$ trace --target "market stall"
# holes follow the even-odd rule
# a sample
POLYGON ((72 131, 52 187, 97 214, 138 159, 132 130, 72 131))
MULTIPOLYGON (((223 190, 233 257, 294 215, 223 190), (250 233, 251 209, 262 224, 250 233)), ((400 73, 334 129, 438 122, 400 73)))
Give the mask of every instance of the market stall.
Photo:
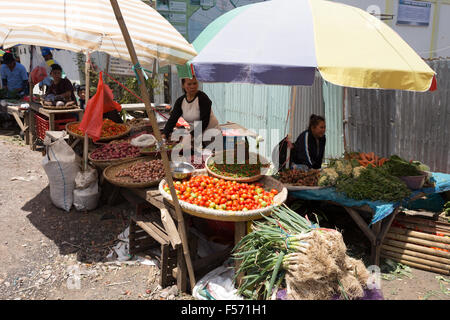
POLYGON ((450 174, 430 172, 425 173, 418 168, 430 169, 418 162, 412 164, 396 156, 384 159, 374 156, 374 165, 367 168, 360 164, 365 164, 357 152, 352 155, 347 154, 345 158, 331 160, 328 167, 320 171, 315 172, 316 179, 306 181, 296 170, 285 170, 281 175, 281 181, 285 181, 290 195, 295 198, 309 200, 322 201, 343 207, 370 241, 371 247, 371 263, 379 265, 381 245, 395 218, 401 207, 425 195, 450 191, 450 174), (370 219, 367 223, 367 215, 370 219))
POLYGON ((82 118, 84 110, 75 105, 68 108, 64 108, 60 109, 51 107, 36 103, 30 103, 30 106, 28 110, 28 122, 30 125, 29 135, 30 143, 32 149, 35 150, 37 139, 43 141, 46 135, 46 131, 62 131, 66 129, 66 124, 82 118))

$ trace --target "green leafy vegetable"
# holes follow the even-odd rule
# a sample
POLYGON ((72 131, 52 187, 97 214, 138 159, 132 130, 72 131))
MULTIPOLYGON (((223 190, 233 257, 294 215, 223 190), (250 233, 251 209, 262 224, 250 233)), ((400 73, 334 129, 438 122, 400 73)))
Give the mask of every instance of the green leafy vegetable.
POLYGON ((390 202, 395 201, 399 201, 409 196, 411 192, 407 187, 405 183, 398 178, 390 175, 386 170, 381 167, 369 167, 364 170, 363 169, 358 177, 342 176, 339 177, 336 184, 336 189, 338 192, 342 192, 348 197, 357 200, 368 200, 377 201, 377 200, 390 202))

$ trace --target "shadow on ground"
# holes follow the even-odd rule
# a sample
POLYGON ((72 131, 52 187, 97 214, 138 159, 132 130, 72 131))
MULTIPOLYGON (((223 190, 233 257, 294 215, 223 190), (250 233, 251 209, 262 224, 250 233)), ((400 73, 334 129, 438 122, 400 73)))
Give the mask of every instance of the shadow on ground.
POLYGON ((61 255, 64 255, 76 253, 78 261, 85 263, 92 263, 105 261, 107 255, 117 240, 117 236, 128 226, 131 207, 125 202, 115 206, 102 205, 95 210, 88 212, 78 212, 74 208, 69 212, 56 208, 51 201, 49 185, 35 197, 26 203, 21 209, 30 213, 26 216, 35 227, 58 246, 61 255))

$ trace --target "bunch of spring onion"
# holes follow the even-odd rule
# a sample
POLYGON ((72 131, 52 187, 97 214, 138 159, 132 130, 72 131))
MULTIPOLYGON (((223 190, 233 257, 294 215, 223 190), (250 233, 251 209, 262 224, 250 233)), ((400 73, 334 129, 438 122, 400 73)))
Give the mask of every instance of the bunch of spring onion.
POLYGON ((310 231, 317 226, 290 209, 284 205, 273 209, 271 216, 265 216, 265 221, 261 222, 255 221, 253 227, 253 231, 242 238, 233 251, 233 258, 241 261, 240 267, 235 273, 235 283, 239 274, 244 273, 242 280, 238 285, 238 293, 249 299, 270 299, 273 290, 276 290, 281 285, 290 262, 295 260, 295 255, 305 253, 309 246, 309 244, 306 240, 310 231))

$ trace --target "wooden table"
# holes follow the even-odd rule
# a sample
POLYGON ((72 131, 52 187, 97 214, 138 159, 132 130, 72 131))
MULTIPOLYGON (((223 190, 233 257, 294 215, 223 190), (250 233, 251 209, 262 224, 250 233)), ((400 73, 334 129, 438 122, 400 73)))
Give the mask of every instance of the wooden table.
POLYGON ((84 109, 79 108, 58 110, 46 109, 41 104, 32 102, 34 103, 30 103, 30 106, 28 114, 28 120, 29 128, 28 132, 29 136, 30 146, 32 150, 35 150, 35 144, 36 138, 35 134, 36 130, 35 125, 35 119, 34 115, 37 113, 46 116, 49 120, 49 127, 48 131, 55 131, 55 115, 63 114, 76 113, 80 115, 80 121, 84 113, 84 109))
MULTIPOLYGON (((371 251, 370 264, 379 266, 380 262, 381 245, 387 234, 395 218, 402 207, 397 207, 390 215, 380 220, 373 224, 367 223, 362 216, 364 214, 369 215, 372 219, 375 211, 367 205, 360 207, 348 207, 336 202, 323 200, 324 202, 344 208, 346 211, 368 239, 371 245, 371 251)), ((408 201, 414 201, 426 195, 425 193, 419 193, 408 201)), ((321 199, 316 201, 322 201, 321 199)))
MULTIPOLYGON (((129 111, 146 111, 144 103, 136 103, 134 104, 121 104, 122 108, 122 110, 129 111)), ((159 106, 166 106, 165 104, 163 105, 157 105, 153 103, 151 103, 151 107, 156 108, 159 106)))
POLYGON ((27 109, 23 109, 18 105, 7 105, 7 113, 13 116, 20 128, 24 135, 24 139, 26 144, 30 144, 29 135, 29 122, 28 111, 27 109))
MULTIPOLYGON (((401 208, 396 208, 389 216, 371 225, 366 223, 366 221, 361 216, 360 212, 367 212, 373 216, 373 210, 367 206, 355 208, 353 207, 348 207, 342 206, 355 222, 368 239, 371 245, 371 251, 370 264, 379 266, 380 262, 380 257, 381 245, 394 220, 400 209, 401 208)), ((336 203, 329 202, 336 205, 343 206, 336 203)))
MULTIPOLYGON (((222 250, 209 256, 202 258, 197 257, 197 250, 195 238, 187 232, 190 251, 192 258, 196 278, 201 277, 213 269, 221 265, 230 255, 232 250, 231 245, 222 250)), ((121 188, 119 192, 130 202, 130 193, 146 201, 161 211, 161 215, 164 212, 169 213, 177 226, 177 218, 173 206, 164 199, 159 192, 158 187, 153 188, 133 189, 127 189, 121 188)), ((181 240, 179 240, 179 244, 176 248, 177 252, 177 266, 172 271, 172 275, 176 280, 178 289, 183 292, 187 292, 188 278, 188 274, 181 244, 181 240)), ((136 221, 134 222, 142 228, 146 228, 146 232, 154 234, 159 242, 166 241, 161 233, 161 228, 157 229, 158 228, 154 221, 136 221)), ((246 228, 246 222, 236 224, 235 241, 239 241, 245 234, 246 228)), ((180 237, 179 235, 180 231, 173 228, 169 230, 171 228, 165 227, 168 238, 173 240, 170 241, 176 243, 180 237)), ((186 220, 193 216, 183 212, 186 220)))

